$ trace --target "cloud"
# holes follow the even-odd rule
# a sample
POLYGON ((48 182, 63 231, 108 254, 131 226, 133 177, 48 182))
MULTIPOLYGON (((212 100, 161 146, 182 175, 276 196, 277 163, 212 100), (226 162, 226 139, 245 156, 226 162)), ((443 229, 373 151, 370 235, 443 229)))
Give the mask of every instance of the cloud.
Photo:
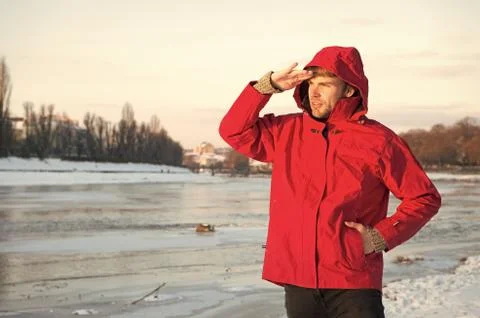
POLYGON ((446 33, 448 34, 439 33, 433 40, 436 42, 440 42, 442 46, 454 47, 457 50, 471 50, 471 48, 476 47, 478 48, 478 39, 480 35, 480 32, 473 30, 465 30, 464 32, 454 33, 446 33))
POLYGON ((363 18, 354 17, 350 18, 344 18, 339 20, 342 24, 358 26, 368 27, 372 26, 376 26, 384 23, 384 20, 372 18, 363 18))
POLYGON ((454 61, 461 62, 478 62, 480 59, 480 52, 475 51, 473 52, 466 52, 450 54, 446 53, 442 53, 437 51, 431 50, 422 50, 424 51, 409 52, 390 54, 385 57, 388 59, 393 58, 401 61, 424 60, 432 61, 432 60, 444 62, 448 61, 450 62, 454 61))
POLYGON ((480 52, 470 52, 468 53, 463 53, 453 54, 447 55, 447 59, 449 59, 459 61, 473 61, 477 62, 480 61, 480 52))
POLYGON ((416 60, 430 60, 434 59, 438 61, 473 61, 478 62, 480 59, 480 51, 465 52, 450 54, 452 53, 444 53, 434 50, 422 50, 418 51, 415 51, 399 53, 389 54, 384 57, 391 60, 391 58, 403 61, 405 60, 409 61, 416 60))
POLYGON ((433 77, 448 78, 468 76, 473 75, 478 75, 479 65, 475 64, 458 64, 456 65, 448 65, 430 66, 426 66, 416 67, 417 71, 416 72, 417 74, 422 75, 426 77, 433 77))
POLYGON ((469 52, 450 54, 441 53, 434 50, 423 50, 418 51, 390 54, 382 56, 376 60, 377 65, 397 65, 397 71, 404 72, 408 74, 414 74, 429 78, 453 78, 477 75, 480 70, 480 52, 469 52))
POLYGON ((195 113, 200 113, 217 114, 225 114, 228 110, 228 108, 227 107, 223 108, 202 108, 196 107, 198 108, 191 108, 191 111, 195 113))
POLYGON ((403 60, 422 59, 427 59, 438 58, 440 55, 440 53, 436 51, 430 50, 421 50, 423 51, 408 52, 402 53, 398 53, 388 56, 397 59, 403 60))
MULTIPOLYGON (((444 111, 453 111, 451 110, 460 111, 469 111, 467 110, 472 108, 470 107, 472 106, 459 103, 448 103, 450 104, 436 105, 398 105, 392 106, 396 109, 398 109, 402 112, 406 110, 414 112, 419 111, 425 112, 444 111)), ((383 112, 382 110, 379 112, 383 112)))
POLYGON ((104 103, 88 103, 83 106, 97 108, 113 108, 118 109, 122 108, 124 104, 105 103, 104 103))
POLYGON ((480 52, 478 51, 449 54, 443 53, 433 50, 421 50, 423 51, 418 51, 390 54, 383 56, 383 59, 389 63, 391 63, 392 59, 409 68, 414 68, 420 70, 420 73, 427 76, 432 76, 451 77, 476 74, 480 67, 480 52))

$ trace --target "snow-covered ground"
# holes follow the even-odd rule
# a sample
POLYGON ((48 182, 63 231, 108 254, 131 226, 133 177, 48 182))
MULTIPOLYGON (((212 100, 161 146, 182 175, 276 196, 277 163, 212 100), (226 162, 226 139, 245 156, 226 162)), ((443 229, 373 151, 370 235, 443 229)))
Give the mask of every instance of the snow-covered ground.
POLYGON ((50 171, 55 172, 148 172, 167 173, 167 171, 171 173, 189 173, 188 169, 163 165, 158 165, 139 163, 117 163, 99 162, 65 161, 58 159, 50 159, 40 160, 36 158, 27 159, 15 157, 9 157, 5 158, 0 158, 0 170, 7 171, 33 171, 37 172, 42 171, 46 172, 50 171))
POLYGON ((468 173, 470 174, 463 173, 459 174, 455 173, 432 172, 428 172, 430 173, 427 173, 429 177, 432 181, 465 181, 476 182, 480 182, 480 174, 474 174, 468 173))
POLYGON ((447 318, 456 317, 469 318, 480 317, 480 256, 472 256, 466 259, 466 263, 458 267, 453 274, 433 275, 415 279, 406 279, 390 283, 384 288, 384 305, 386 309, 386 317, 392 318, 409 317, 424 317, 447 318))
POLYGON ((26 159, 14 157, 0 158, 0 186, 56 185, 97 184, 130 183, 150 183, 173 182, 215 182, 219 179, 209 177, 207 174, 201 175, 195 174, 185 168, 162 165, 131 163, 107 163, 85 162, 63 161, 59 159, 47 159, 42 161, 35 158, 30 159, 26 159))
POLYGON ((188 169, 163 165, 156 165, 145 163, 119 163, 103 162, 81 161, 66 161, 58 159, 50 159, 40 160, 36 158, 27 159, 15 157, 8 157, 6 158, 0 158, 0 170, 17 171, 36 171, 73 172, 77 171, 94 172, 157 172, 159 173, 168 171, 172 173, 189 173, 188 169))

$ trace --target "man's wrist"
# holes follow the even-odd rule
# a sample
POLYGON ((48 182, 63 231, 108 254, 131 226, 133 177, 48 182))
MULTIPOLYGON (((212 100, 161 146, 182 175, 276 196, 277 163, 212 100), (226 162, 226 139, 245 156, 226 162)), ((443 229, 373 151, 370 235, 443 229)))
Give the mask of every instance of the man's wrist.
POLYGON ((271 76, 273 73, 273 71, 270 71, 260 78, 253 86, 256 90, 262 94, 271 94, 283 92, 283 90, 274 84, 271 80, 271 76))
POLYGON ((374 250, 374 252, 378 253, 384 251, 387 247, 386 243, 384 239, 381 235, 376 229, 371 227, 367 227, 367 231, 369 235, 369 238, 371 242, 371 244, 374 250))

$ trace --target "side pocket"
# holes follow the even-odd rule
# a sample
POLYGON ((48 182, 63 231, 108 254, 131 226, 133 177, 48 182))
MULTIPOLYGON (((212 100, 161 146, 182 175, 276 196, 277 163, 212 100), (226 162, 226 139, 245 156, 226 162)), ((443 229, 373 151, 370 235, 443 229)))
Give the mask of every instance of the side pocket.
POLYGON ((342 233, 342 240, 341 244, 342 256, 342 263, 348 268, 352 270, 361 271, 365 269, 367 264, 363 246, 363 240, 360 233, 356 230, 351 228, 345 227, 342 233))

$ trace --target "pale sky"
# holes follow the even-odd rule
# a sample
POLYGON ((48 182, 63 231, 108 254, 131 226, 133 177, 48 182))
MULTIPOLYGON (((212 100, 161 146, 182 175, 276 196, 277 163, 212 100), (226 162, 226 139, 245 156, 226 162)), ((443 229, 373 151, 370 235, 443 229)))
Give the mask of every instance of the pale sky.
MULTIPOLYGON (((226 146, 218 135, 218 123, 249 80, 257 79, 270 70, 280 70, 296 60, 302 68, 321 47, 333 45, 356 46, 364 59, 365 71, 370 83, 369 116, 400 132, 413 128, 427 128, 436 123, 450 124, 466 116, 480 117, 478 89, 480 66, 480 0, 331 1, 285 0, 265 1, 177 0, 173 1, 127 0, 0 0, 0 56, 4 56, 10 69, 13 85, 11 108, 15 115, 23 115, 23 101, 33 101, 37 108, 42 104, 54 104, 58 113, 66 112, 71 118, 81 121, 87 110, 116 123, 120 119, 122 106, 127 102, 132 103, 137 121, 149 121, 151 115, 156 114, 171 136, 187 149, 207 140, 217 146, 226 146)), ((262 113, 282 114, 297 111, 291 90, 273 97, 262 113)))

